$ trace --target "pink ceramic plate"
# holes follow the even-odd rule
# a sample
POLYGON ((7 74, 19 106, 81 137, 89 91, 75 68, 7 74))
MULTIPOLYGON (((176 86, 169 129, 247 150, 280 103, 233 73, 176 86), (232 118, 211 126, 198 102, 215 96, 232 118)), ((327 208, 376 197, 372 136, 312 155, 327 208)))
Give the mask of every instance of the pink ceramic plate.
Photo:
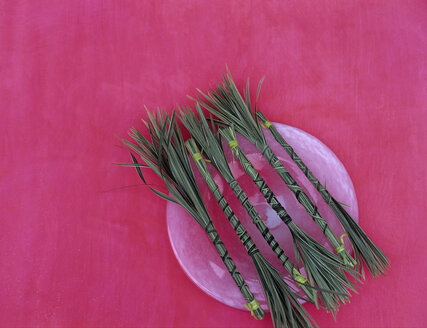
MULTIPOLYGON (((209 295, 230 306, 244 310, 245 301, 204 231, 188 213, 178 205, 168 202, 167 209, 167 226, 172 247, 181 266, 193 282, 209 295)), ((314 137, 299 129, 279 123, 273 124, 299 155, 318 179, 322 182, 326 182, 328 189, 337 200, 350 206, 347 210, 358 221, 358 209, 354 188, 350 178, 343 165, 331 150, 314 137)), ((199 187, 215 226, 243 277, 253 293, 264 309, 267 309, 266 301, 251 260, 240 243, 228 221, 213 197, 197 169, 193 167, 199 187)), ((325 247, 332 249, 321 231, 297 200, 255 147, 242 137, 238 137, 240 145, 256 168, 264 177, 268 184, 296 223, 325 247)), ((225 149, 235 177, 242 186, 269 228, 287 255, 295 263, 292 241, 288 229, 266 202, 254 184, 244 172, 237 160, 234 160, 226 144, 225 149)), ((267 130, 265 134, 270 145, 284 165, 317 205, 321 214, 329 223, 333 231, 339 236, 344 232, 334 215, 319 194, 279 144, 272 137, 267 130)), ((285 271, 228 186, 214 168, 209 166, 211 173, 234 211, 240 219, 265 257, 278 269, 285 271)), ((350 250, 348 240, 345 247, 350 250)))

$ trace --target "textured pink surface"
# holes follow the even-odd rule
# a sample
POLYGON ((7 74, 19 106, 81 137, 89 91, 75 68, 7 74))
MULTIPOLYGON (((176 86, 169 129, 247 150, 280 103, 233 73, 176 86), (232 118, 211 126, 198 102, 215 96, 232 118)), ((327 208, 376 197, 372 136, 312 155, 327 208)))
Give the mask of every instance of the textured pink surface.
POLYGON ((253 82, 266 75, 259 105, 272 120, 299 127, 322 140, 343 162, 353 181, 358 199, 361 224, 390 257, 393 266, 388 275, 377 280, 369 278, 349 305, 342 307, 335 323, 331 316, 307 306, 321 327, 427 327, 426 300, 426 206, 425 197, 427 77, 427 5, 425 1, 322 1, 251 1, 43 1, 1 1, 0 6, 0 154, 0 325, 6 327, 114 326, 187 327, 271 327, 271 320, 255 321, 246 313, 221 304, 198 289, 179 267, 169 243, 165 217, 165 203, 139 184, 135 170, 112 166, 112 162, 129 161, 128 152, 118 147, 128 128, 145 115, 142 106, 171 108, 174 104, 189 102, 185 94, 194 94, 196 87, 206 90, 217 82, 227 63, 240 87, 248 75, 253 82))
MULTIPOLYGON (((170 201, 167 205, 167 217, 168 231, 174 252, 186 273, 200 288, 213 297, 226 304, 241 309, 245 309, 245 300, 223 263, 205 232, 182 207, 170 201)), ((278 123, 274 123, 276 128, 310 168, 319 181, 327 181, 328 190, 349 206, 348 212, 358 221, 358 207, 353 185, 343 165, 330 149, 314 137, 299 129, 278 123)), ((225 216, 195 165, 193 165, 196 180, 215 227, 250 289, 263 308, 267 310, 267 302, 252 261, 225 216)), ((295 223, 322 245, 333 251, 332 247, 319 228, 254 145, 239 135, 236 139, 248 158, 266 181, 295 223)), ((226 143, 224 142, 225 153, 234 176, 243 189, 273 235, 291 261, 295 264, 293 242, 289 230, 262 195, 236 159, 234 159, 226 143)), ((263 238, 231 189, 218 172, 208 163, 209 169, 221 192, 265 258, 282 272, 287 272, 263 238)), ((274 152, 315 203, 323 217, 338 237, 344 232, 336 217, 311 183, 283 149, 274 139, 270 133, 266 130, 266 138, 274 152)), ((345 239, 345 244, 351 255, 350 243, 345 239)), ((289 283, 299 290, 296 284, 289 283)))

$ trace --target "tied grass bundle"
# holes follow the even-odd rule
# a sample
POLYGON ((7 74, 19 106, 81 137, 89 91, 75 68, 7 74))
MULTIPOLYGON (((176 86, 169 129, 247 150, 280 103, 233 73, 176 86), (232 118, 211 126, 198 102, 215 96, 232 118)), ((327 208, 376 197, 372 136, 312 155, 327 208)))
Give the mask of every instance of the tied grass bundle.
POLYGON ((265 314, 239 272, 215 228, 204 204, 189 163, 182 136, 175 121, 175 113, 171 117, 158 111, 156 119, 148 113, 150 118, 149 123, 145 122, 151 137, 151 141, 147 139, 135 128, 131 129, 130 136, 135 140, 136 144, 124 140, 124 144, 141 156, 146 165, 139 164, 132 154, 133 164, 123 164, 135 167, 141 180, 146 183, 140 167, 149 167, 162 179, 171 196, 150 187, 158 196, 181 205, 205 230, 240 291, 247 302, 247 307, 255 318, 262 319, 265 314))
POLYGON ((257 116, 279 144, 280 144, 308 179, 318 191, 334 213, 343 227, 348 236, 355 253, 355 257, 357 262, 357 270, 363 274, 362 258, 369 270, 375 278, 378 274, 384 274, 386 270, 389 266, 389 262, 386 256, 372 241, 358 224, 336 199, 330 194, 326 187, 321 184, 294 150, 286 141, 261 111, 256 111, 257 116))
POLYGON ((250 100, 249 87, 249 81, 248 81, 244 99, 238 90, 229 71, 222 84, 218 84, 216 90, 212 89, 210 94, 208 95, 199 90, 204 99, 199 100, 203 107, 204 107, 227 125, 233 126, 236 131, 255 145, 272 167, 278 174, 293 193, 298 201, 321 229, 334 248, 337 254, 341 257, 344 264, 352 270, 346 270, 353 275, 358 272, 352 269, 356 265, 356 261, 350 256, 342 243, 319 213, 317 207, 293 178, 288 171, 279 160, 267 143, 259 122, 252 114, 252 108, 250 100))
POLYGON ((327 271, 327 267, 323 271, 316 268, 327 265, 324 263, 337 267, 341 267, 341 263, 335 255, 322 246, 315 240, 307 234, 295 223, 276 197, 265 181, 241 149, 236 139, 234 131, 231 127, 219 130, 240 163, 245 172, 248 174, 268 203, 276 212, 281 219, 287 226, 291 233, 297 258, 302 260, 304 267, 306 268, 309 279, 315 282, 316 286, 323 290, 330 290, 338 293, 337 294, 327 293, 321 293, 320 296, 322 303, 328 311, 335 312, 340 303, 345 303, 348 299, 350 294, 346 288, 354 290, 354 286, 341 271, 338 271, 339 275, 335 276, 334 279, 325 279, 321 273, 327 271))
POLYGON ((187 148, 205 181, 248 253, 251 257, 255 266, 260 281, 265 293, 270 309, 272 309, 272 316, 275 327, 312 327, 312 319, 298 301, 298 297, 282 279, 279 273, 261 254, 250 236, 225 199, 218 186, 211 175, 203 158, 194 140, 190 139, 185 143, 187 148))

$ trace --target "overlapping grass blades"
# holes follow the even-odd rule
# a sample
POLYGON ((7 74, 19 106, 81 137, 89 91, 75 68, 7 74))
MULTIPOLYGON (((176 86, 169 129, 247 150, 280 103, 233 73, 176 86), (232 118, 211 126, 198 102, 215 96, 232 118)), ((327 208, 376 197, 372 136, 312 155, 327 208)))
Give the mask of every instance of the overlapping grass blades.
POLYGON ((336 199, 332 196, 324 185, 322 185, 294 150, 291 145, 287 143, 283 137, 265 116, 261 111, 256 111, 257 116, 269 131, 275 139, 284 149, 308 179, 318 191, 337 217, 343 227, 349 238, 355 253, 356 260, 358 264, 358 269, 363 275, 363 265, 361 260, 363 260, 374 277, 380 274, 384 274, 389 265, 389 261, 383 252, 372 241, 358 224, 336 199))
POLYGON ((209 188, 241 241, 252 258, 260 281, 273 314, 272 316, 275 327, 289 326, 290 327, 312 327, 312 319, 298 301, 298 297, 282 279, 279 273, 261 254, 250 236, 225 199, 211 175, 203 158, 193 139, 189 139, 186 143, 187 148, 209 188))
POLYGON ((349 281, 342 272, 338 270, 338 274, 335 278, 339 282, 335 282, 328 279, 322 279, 322 272, 327 272, 328 268, 321 270, 316 269, 326 263, 333 267, 342 267, 342 265, 337 257, 322 246, 315 240, 308 235, 295 223, 262 177, 252 164, 238 144, 234 131, 230 126, 219 130, 221 134, 227 142, 233 152, 244 170, 250 177, 268 203, 276 212, 289 229, 291 233, 297 258, 299 258, 308 270, 309 277, 313 280, 318 288, 332 290, 338 294, 324 293, 320 293, 320 297, 324 306, 331 312, 335 312, 340 303, 347 301, 350 294, 346 288, 353 289, 354 285, 349 281), (317 276, 321 278, 316 280, 317 276))
POLYGON ((213 165, 219 172, 230 186, 244 207, 262 235, 289 273, 293 276, 293 273, 296 269, 268 229, 256 210, 249 200, 244 191, 238 184, 233 175, 224 156, 221 143, 218 134, 213 133, 209 127, 208 123, 203 114, 199 105, 196 105, 200 117, 200 121, 195 113, 188 109, 181 109, 180 118, 184 125, 190 132, 193 138, 213 165))
MULTIPOLYGON (((323 291, 321 298, 326 308, 333 313, 335 313, 340 303, 347 302, 350 294, 347 288, 354 290, 354 284, 352 284, 341 270, 344 266, 339 259, 332 253, 327 250, 293 224, 291 230, 294 242, 296 255, 303 263, 311 283, 323 291)), ((294 266, 277 243, 244 192, 235 179, 230 169, 226 158, 223 151, 219 134, 214 132, 210 127, 202 112, 200 107, 197 103, 196 106, 200 119, 190 110, 181 110, 180 118, 193 137, 202 149, 206 156, 225 179, 241 202, 266 240, 281 260, 283 265, 292 276, 295 270, 294 266)))
POLYGON ((264 318, 264 312, 260 306, 255 306, 258 304, 249 288, 242 277, 220 238, 213 224, 207 211, 192 172, 182 137, 175 121, 175 115, 169 116, 158 111, 156 118, 149 114, 150 120, 145 124, 150 134, 151 140, 146 139, 141 132, 134 128, 131 129, 130 135, 137 144, 124 140, 123 142, 141 157, 145 164, 139 164, 134 155, 132 155, 133 163, 129 163, 124 165, 135 167, 142 181, 146 183, 141 168, 147 167, 153 170, 163 181, 171 196, 168 195, 149 186, 151 190, 164 199, 174 202, 182 206, 202 227, 205 230, 246 301, 251 305, 251 314, 258 319, 264 318))
MULTIPOLYGON (((157 118, 150 116, 150 121, 146 124, 150 132, 151 141, 145 139, 139 131, 133 128, 131 136, 136 141, 138 145, 125 141, 126 145, 139 154, 145 163, 149 167, 161 177, 172 197, 153 189, 161 197, 180 204, 202 225, 205 230, 211 232, 214 228, 204 204, 190 165, 181 133, 174 119, 175 112, 171 118, 158 112, 157 118)), ((259 252, 251 249, 250 254, 253 261, 267 300, 275 327, 316 327, 311 318, 299 302, 296 295, 283 280, 280 275, 264 258, 259 252)), ((264 314, 260 306, 253 309, 251 305, 253 315, 260 318, 264 314)), ((218 235, 216 232, 215 237, 216 244, 221 243, 218 235)), ((253 305, 253 299, 247 303, 253 305)), ((138 169, 141 165, 134 164, 138 169)), ((141 169, 137 172, 142 175, 141 169)))
MULTIPOLYGON (((240 94, 229 72, 224 77, 223 83, 217 85, 217 89, 211 89, 210 93, 206 94, 199 90, 201 94, 200 104, 227 125, 233 126, 236 131, 254 144, 285 183, 294 194, 298 201, 321 229, 336 251, 341 258, 344 264, 349 268, 349 273, 358 277, 358 273, 352 269, 356 263, 340 242, 339 238, 333 233, 328 224, 321 216, 316 206, 289 173, 268 145, 259 122, 253 115, 249 91, 249 80, 248 82, 244 97, 240 94)), ((257 112, 255 107, 254 112, 257 112)))

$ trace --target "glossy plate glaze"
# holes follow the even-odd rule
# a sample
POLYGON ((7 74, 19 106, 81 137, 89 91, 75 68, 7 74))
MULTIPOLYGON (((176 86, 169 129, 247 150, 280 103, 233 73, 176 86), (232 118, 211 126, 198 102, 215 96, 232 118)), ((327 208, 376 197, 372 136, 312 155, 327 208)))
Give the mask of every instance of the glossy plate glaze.
MULTIPOLYGON (((204 231, 185 210, 175 204, 168 202, 167 209, 167 224, 171 244, 179 263, 193 282, 209 295, 223 303, 239 309, 244 309, 245 301, 204 231)), ((284 124, 274 123, 279 132, 295 150, 314 174, 322 183, 326 183, 328 189, 337 200, 348 205, 348 212, 358 221, 358 210, 356 196, 352 182, 343 165, 332 151, 316 138, 301 130, 284 124)), ((267 309, 266 301, 251 260, 236 236, 231 226, 197 170, 193 165, 198 184, 214 224, 243 277, 253 293, 264 309, 267 309)), ((332 248, 318 227, 275 172, 255 147, 242 137, 238 137, 239 144, 256 168, 262 175, 295 222, 320 243, 332 251, 332 248)), ((263 219, 287 255, 295 262, 291 236, 286 226, 266 202, 262 195, 234 158, 226 145, 224 145, 230 165, 237 180, 241 184, 263 219)), ((328 222, 335 233, 339 236, 344 232, 332 212, 312 185, 277 142, 272 138, 270 133, 266 130, 265 135, 270 146, 291 174, 315 202, 321 214, 328 222)), ((209 166, 211 173, 234 211, 242 222, 265 257, 279 270, 285 271, 246 213, 229 187, 213 167, 209 166)), ((345 240, 346 249, 350 250, 349 241, 345 240)))

